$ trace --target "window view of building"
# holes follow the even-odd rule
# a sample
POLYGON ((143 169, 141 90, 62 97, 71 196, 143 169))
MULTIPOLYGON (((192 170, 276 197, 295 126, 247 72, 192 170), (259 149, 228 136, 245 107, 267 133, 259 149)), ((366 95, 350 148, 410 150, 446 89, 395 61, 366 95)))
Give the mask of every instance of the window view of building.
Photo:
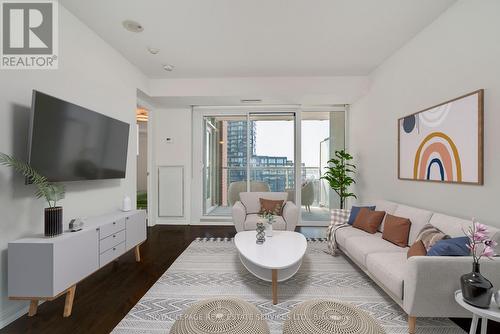
MULTIPOLYGON (((268 115, 251 114, 249 118, 245 115, 205 116, 205 160, 204 199, 203 214, 213 216, 230 216, 232 205, 239 200, 239 193, 245 191, 256 191, 287 192, 289 200, 296 201, 295 154, 295 118, 293 114, 268 115)), ((336 201, 327 183, 320 179, 331 155, 331 150, 343 149, 344 117, 342 112, 308 112, 302 114, 301 129, 301 164, 298 188, 300 192, 302 212, 302 219, 306 221, 328 221, 330 208, 336 207, 336 201)))

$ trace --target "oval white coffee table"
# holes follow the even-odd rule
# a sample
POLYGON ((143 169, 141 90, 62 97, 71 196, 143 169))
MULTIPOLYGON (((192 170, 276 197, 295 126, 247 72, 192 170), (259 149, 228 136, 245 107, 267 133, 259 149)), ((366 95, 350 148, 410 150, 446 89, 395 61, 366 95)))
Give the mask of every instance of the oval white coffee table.
POLYGON ((261 279, 272 283, 273 304, 277 304, 278 300, 277 295, 277 283, 284 281, 292 277, 299 269, 301 265, 303 257, 307 248, 307 242, 305 237, 299 233, 287 231, 274 231, 272 237, 266 237, 266 241, 260 245, 256 243, 256 231, 244 231, 236 234, 235 239, 235 245, 238 251, 241 262, 252 274, 261 279))
POLYGON ((475 334, 478 323, 480 317, 481 319, 481 334, 487 334, 487 323, 488 319, 495 321, 500 322, 500 310, 493 300, 492 301, 489 308, 485 309, 479 308, 469 304, 464 301, 461 290, 457 290, 455 293, 455 299, 457 303, 468 311, 472 312, 473 316, 470 331, 470 333, 475 334))

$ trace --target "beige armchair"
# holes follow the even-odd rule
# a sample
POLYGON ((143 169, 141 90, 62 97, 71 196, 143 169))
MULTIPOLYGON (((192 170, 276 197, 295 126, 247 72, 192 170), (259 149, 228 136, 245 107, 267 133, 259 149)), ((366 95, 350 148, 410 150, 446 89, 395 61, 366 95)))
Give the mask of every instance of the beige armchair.
MULTIPOLYGON (((310 180, 309 180, 302 185, 301 190, 301 204, 305 207, 308 212, 311 212, 310 206, 314 203, 314 199, 315 195, 314 192, 315 188, 314 187, 314 182, 316 181, 310 180)), ((288 189, 284 190, 288 193, 288 198, 290 199, 295 198, 295 189, 288 189)))
MULTIPOLYGON (((230 206, 233 206, 236 202, 240 200, 239 196, 241 192, 245 192, 247 189, 247 181, 237 181, 235 182, 231 182, 228 189, 228 201, 230 206)), ((250 181, 250 192, 270 192, 270 187, 266 182, 258 181, 250 181)))
POLYGON ((237 201, 232 208, 232 216, 237 232, 248 230, 255 230, 257 222, 259 222, 260 218, 258 214, 260 210, 260 203, 259 198, 274 200, 282 200, 286 201, 283 209, 282 216, 277 217, 273 225, 273 229, 280 230, 294 231, 298 221, 299 209, 293 202, 287 201, 288 195, 286 192, 240 192, 240 201, 237 201))

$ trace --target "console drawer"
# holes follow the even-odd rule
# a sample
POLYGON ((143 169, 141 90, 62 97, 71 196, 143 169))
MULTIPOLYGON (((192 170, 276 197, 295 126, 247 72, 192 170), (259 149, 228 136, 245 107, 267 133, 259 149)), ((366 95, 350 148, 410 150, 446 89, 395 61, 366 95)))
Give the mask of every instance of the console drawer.
POLYGON ((117 258, 125 252, 125 242, 122 242, 122 243, 115 246, 101 254, 100 255, 100 268, 117 258))
POLYGON ((123 218, 101 226, 100 229, 100 239, 103 239, 113 234, 115 234, 120 231, 125 229, 125 218, 123 218))
POLYGON ((100 240, 100 247, 99 249, 101 254, 125 241, 126 237, 125 239, 126 234, 125 230, 122 230, 109 236, 105 238, 100 240))

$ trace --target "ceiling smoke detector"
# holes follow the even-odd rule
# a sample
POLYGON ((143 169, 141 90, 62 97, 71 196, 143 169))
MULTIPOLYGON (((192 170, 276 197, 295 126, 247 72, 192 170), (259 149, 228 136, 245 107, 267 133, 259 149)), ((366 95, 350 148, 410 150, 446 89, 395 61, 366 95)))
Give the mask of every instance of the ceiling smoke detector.
POLYGON ((161 51, 157 48, 148 48, 149 53, 152 53, 150 54, 155 55, 159 53, 161 51))
POLYGON ((163 69, 166 71, 170 72, 174 70, 175 66, 174 68, 174 65, 170 64, 165 64, 164 66, 163 64, 163 69))
POLYGON ((139 23, 135 21, 131 20, 126 20, 122 22, 123 27, 128 31, 138 33, 143 31, 144 29, 144 27, 139 23))

